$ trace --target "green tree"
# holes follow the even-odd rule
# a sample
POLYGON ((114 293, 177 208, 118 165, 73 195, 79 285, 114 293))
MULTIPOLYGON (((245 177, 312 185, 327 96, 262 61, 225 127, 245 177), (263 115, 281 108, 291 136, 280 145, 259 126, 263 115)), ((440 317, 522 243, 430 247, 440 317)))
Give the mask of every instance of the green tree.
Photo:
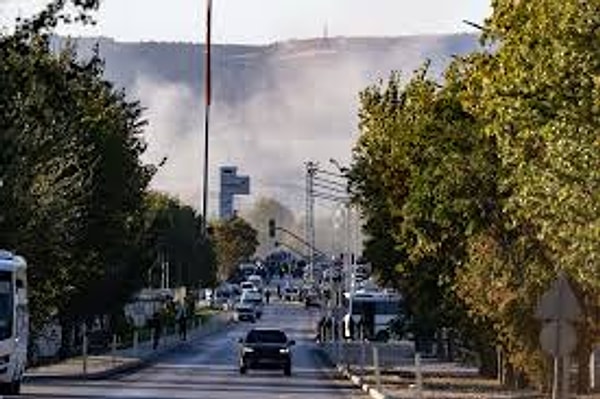
POLYGON ((212 240, 214 241, 217 263, 217 275, 219 281, 223 281, 233 276, 236 272, 240 262, 249 260, 255 253, 258 246, 257 231, 248 223, 243 219, 239 217, 235 217, 229 220, 216 223, 212 226, 213 232, 212 240))
MULTIPOLYGON (((511 247, 491 245, 498 257, 478 256, 475 274, 487 278, 484 270, 497 269, 497 260, 503 260, 505 278, 501 289, 521 297, 502 318, 505 322, 523 320, 523 314, 532 315, 537 299, 555 277, 558 270, 565 270, 578 288, 585 315, 579 326, 579 344, 577 354, 579 365, 579 390, 583 392, 588 385, 587 365, 593 337, 598 337, 597 321, 594 316, 600 290, 600 268, 598 264, 600 235, 600 159, 598 131, 600 126, 599 96, 600 90, 600 45, 598 41, 598 27, 600 23, 600 2, 542 0, 537 2, 495 1, 492 15, 487 22, 484 40, 494 48, 492 52, 472 56, 465 61, 468 78, 463 96, 465 106, 485 125, 485 133, 496 140, 502 167, 500 184, 509 195, 504 207, 505 226, 511 226, 507 233, 493 233, 481 239, 486 242, 504 241, 506 236, 518 236, 509 241, 518 244, 511 247)), ((535 336, 540 325, 529 316, 513 333, 515 363, 540 385, 545 379, 545 368, 536 366, 530 359, 541 358, 535 336), (535 346, 537 357, 528 356, 535 346)), ((486 307, 486 314, 497 313, 488 306, 497 306, 497 302, 486 303, 481 301, 478 308, 486 307)))
POLYGON ((146 260, 151 278, 150 283, 155 286, 159 283, 159 263, 161 259, 168 262, 171 270, 169 286, 185 286, 191 289, 213 285, 216 278, 215 266, 216 261, 211 241, 203 239, 202 230, 202 217, 195 212, 191 207, 182 205, 180 201, 162 193, 151 192, 147 195, 146 204, 147 234, 146 249, 146 260))
POLYGON ((124 93, 116 90, 102 78, 102 63, 97 55, 84 62, 78 61, 72 48, 57 54, 50 51, 47 35, 58 22, 77 19, 87 21, 85 10, 96 7, 97 2, 74 0, 74 13, 64 13, 67 1, 54 1, 34 19, 21 22, 13 35, 0 37, 0 145, 0 178, 3 182, 0 197, 2 204, 0 223, 0 245, 26 255, 30 263, 30 292, 33 332, 51 317, 60 316, 67 337, 70 325, 81 319, 115 311, 139 284, 139 246, 143 231, 142 215, 144 194, 155 167, 143 165, 139 159, 145 148, 141 135, 144 124, 139 104, 126 100, 124 93), (109 291, 115 295, 105 295, 109 291))
POLYGON ((402 88, 395 78, 385 87, 368 88, 361 97, 361 135, 354 152, 354 165, 351 175, 357 199, 366 217, 372 256, 378 256, 387 276, 397 273, 398 283, 412 300, 413 313, 427 316, 422 325, 436 326, 457 321, 468 310, 469 323, 493 329, 494 341, 502 345, 507 358, 506 374, 512 382, 548 386, 548 359, 540 350, 538 339, 540 324, 533 316, 538 299, 561 269, 570 275, 584 308, 584 317, 578 325, 579 391, 587 389, 588 357, 595 337, 599 337, 597 316, 600 269, 598 264, 600 173, 599 131, 600 51, 596 28, 600 25, 600 2, 544 0, 533 2, 498 0, 493 2, 493 13, 484 27, 483 41, 489 49, 452 62, 442 84, 425 79, 421 72, 402 88), (386 262, 381 252, 395 248, 393 260, 386 262))
POLYGON ((386 87, 373 87, 362 93, 360 116, 362 135, 354 151, 354 164, 350 174, 353 190, 367 220, 366 229, 371 238, 367 241, 366 256, 373 261, 381 276, 396 283, 407 298, 408 309, 414 320, 414 329, 420 339, 432 340, 437 330, 446 327, 458 329, 470 346, 476 347, 489 358, 491 354, 487 329, 477 328, 487 334, 473 334, 477 326, 464 317, 466 309, 454 291, 456 269, 466 258, 466 238, 486 223, 493 213, 497 196, 495 176, 496 159, 493 144, 482 135, 476 120, 463 109, 459 100, 461 81, 459 72, 454 68, 449 69, 446 76, 446 84, 442 89, 433 81, 426 78, 427 65, 401 89, 398 75, 393 75, 386 87))

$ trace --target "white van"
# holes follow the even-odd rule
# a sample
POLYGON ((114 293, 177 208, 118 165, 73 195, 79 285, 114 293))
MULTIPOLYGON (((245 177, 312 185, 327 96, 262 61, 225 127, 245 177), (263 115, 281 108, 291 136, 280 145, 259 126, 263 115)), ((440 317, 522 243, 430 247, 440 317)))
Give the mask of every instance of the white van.
POLYGON ((257 291, 244 291, 240 299, 240 304, 246 305, 250 305, 254 307, 257 319, 261 318, 263 311, 263 298, 262 294, 257 291))
POLYGON ((252 282, 248 281, 245 281, 241 283, 240 287, 242 291, 242 294, 247 291, 253 291, 257 290, 257 287, 252 282))
POLYGON ((248 281, 254 284, 255 288, 256 287, 261 293, 263 289, 263 281, 261 276, 257 275, 252 275, 248 277, 247 280, 248 281))
POLYGON ((19 394, 27 359, 27 349, 29 334, 29 316, 27 295, 26 260, 7 251, 0 250, 0 388, 2 394, 15 395, 19 394))

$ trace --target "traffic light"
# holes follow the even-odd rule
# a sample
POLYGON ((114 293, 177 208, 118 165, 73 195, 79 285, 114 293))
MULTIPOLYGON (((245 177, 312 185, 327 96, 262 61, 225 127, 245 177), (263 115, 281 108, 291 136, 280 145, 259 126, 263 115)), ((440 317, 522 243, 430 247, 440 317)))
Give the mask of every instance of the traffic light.
POLYGON ((271 238, 275 238, 276 234, 276 227, 275 220, 273 219, 269 219, 269 237, 271 238))

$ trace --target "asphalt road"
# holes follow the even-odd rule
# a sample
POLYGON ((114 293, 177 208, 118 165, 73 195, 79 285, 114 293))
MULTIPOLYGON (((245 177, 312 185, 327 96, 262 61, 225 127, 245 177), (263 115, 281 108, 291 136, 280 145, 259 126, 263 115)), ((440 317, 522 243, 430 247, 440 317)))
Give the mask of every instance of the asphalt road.
POLYGON ((122 375, 113 379, 96 381, 47 381, 23 385, 21 398, 64 398, 68 399, 115 398, 158 398, 171 399, 182 398, 223 399, 308 398, 312 399, 339 398, 363 398, 362 394, 347 382, 333 379, 331 371, 322 362, 316 352, 312 339, 314 334, 312 328, 318 316, 318 311, 306 309, 299 304, 276 304, 265 306, 265 314, 257 324, 242 323, 223 333, 198 341, 189 343, 177 351, 170 354, 154 365, 128 375, 122 375), (237 340, 252 326, 283 328, 290 338, 296 340, 297 344, 293 349, 293 368, 291 377, 285 377, 280 370, 250 370, 248 375, 240 375, 237 366, 237 340))

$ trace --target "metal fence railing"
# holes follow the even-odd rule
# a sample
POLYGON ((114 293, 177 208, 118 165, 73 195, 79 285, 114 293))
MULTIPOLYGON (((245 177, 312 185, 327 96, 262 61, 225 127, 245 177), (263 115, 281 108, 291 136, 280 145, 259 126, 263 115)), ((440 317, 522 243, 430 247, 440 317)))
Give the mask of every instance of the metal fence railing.
POLYGON ((384 343, 379 342, 359 341, 330 341, 321 343, 323 349, 333 363, 351 368, 367 368, 374 364, 374 352, 378 352, 378 361, 379 367, 383 370, 392 370, 396 368, 412 364, 414 362, 415 350, 414 343, 409 341, 388 342, 384 343))

